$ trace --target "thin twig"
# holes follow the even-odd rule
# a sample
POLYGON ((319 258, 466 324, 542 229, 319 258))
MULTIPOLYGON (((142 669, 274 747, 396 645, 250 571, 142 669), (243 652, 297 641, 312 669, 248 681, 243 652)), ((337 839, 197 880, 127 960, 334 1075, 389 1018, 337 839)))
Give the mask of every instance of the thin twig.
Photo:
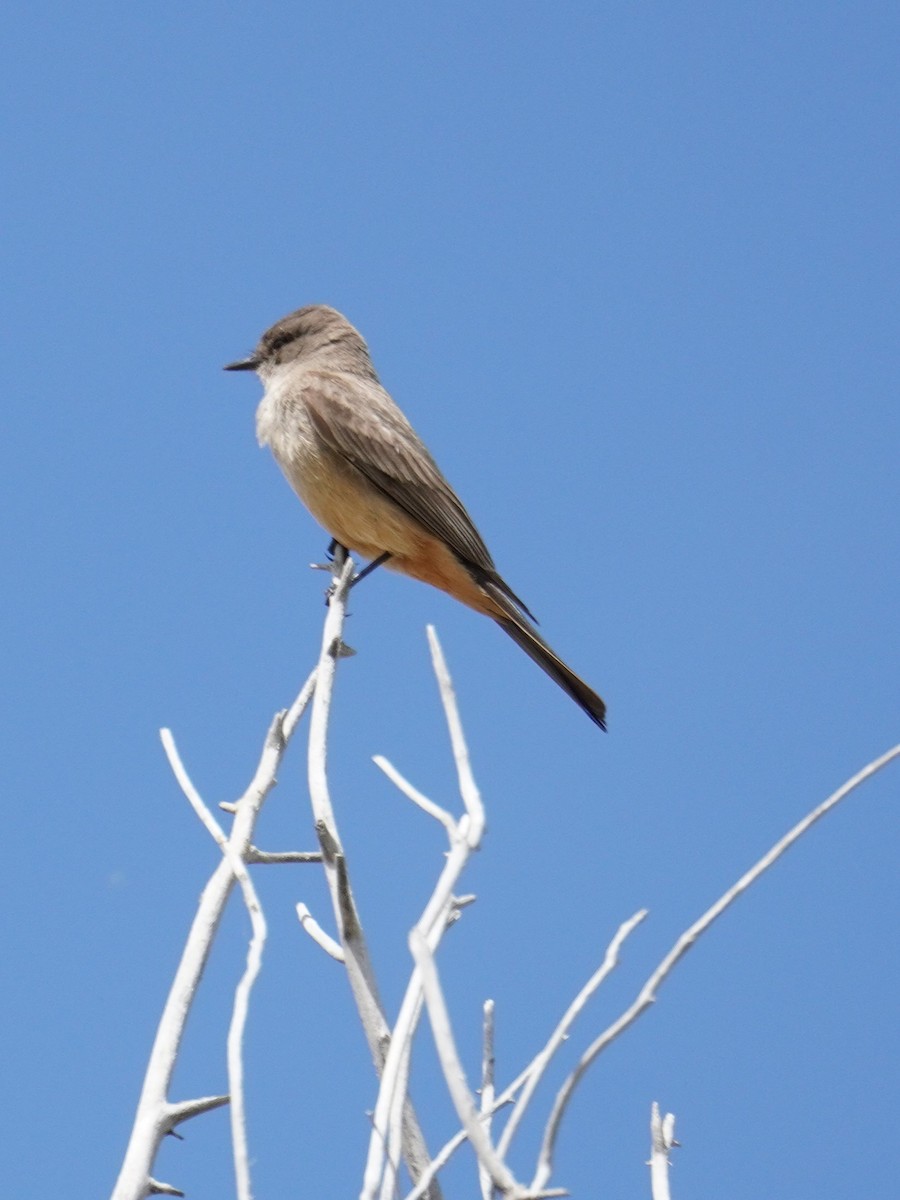
POLYGON ((447 1086, 461 1123, 477 1156, 479 1164, 487 1171, 493 1184, 503 1193, 515 1195, 524 1191, 517 1183, 513 1174, 497 1153, 480 1119, 459 1058, 434 959, 426 940, 415 928, 410 935, 409 944, 421 977, 429 1018, 447 1086))
MULTIPOLYGON (((481 1119, 485 1120, 513 1102, 518 1093, 527 1087, 532 1095, 535 1087, 529 1087, 530 1080, 542 1074, 553 1055, 566 1039, 573 1023, 590 997, 608 974, 615 961, 610 964, 610 957, 614 959, 624 940, 646 915, 646 910, 641 910, 619 928, 606 953, 603 964, 591 977, 570 1005, 545 1045, 519 1074, 496 1098, 487 1112, 482 1112, 481 1119)), ((432 1166, 435 1173, 441 1170, 456 1150, 467 1141, 467 1131, 461 1128, 434 1156, 432 1166)), ((505 1159, 515 1128, 510 1133, 508 1123, 498 1144, 498 1153, 505 1159)), ((419 1200, 429 1177, 427 1173, 416 1187, 407 1195, 406 1200, 419 1200)), ((519 1111, 524 1112, 526 1106, 522 1105, 519 1111)))
POLYGON ((234 877, 238 881, 251 921, 252 933, 244 972, 236 988, 233 1009, 226 1042, 233 1150, 238 1200, 252 1200, 249 1150, 247 1140, 246 1105, 243 1078, 243 1040, 253 985, 260 971, 267 934, 267 926, 258 897, 241 854, 224 834, 195 788, 181 759, 171 732, 165 728, 161 733, 164 748, 175 776, 192 806, 230 864, 234 877))
POLYGON ((231 1098, 227 1095, 219 1095, 198 1098, 169 1105, 169 1133, 182 1123, 195 1117, 214 1110, 229 1103, 231 1098))
POLYGON ((619 952, 624 941, 647 915, 647 909, 640 910, 620 926, 607 949, 602 964, 586 983, 572 1002, 545 1045, 530 1065, 528 1077, 511 1113, 498 1144, 498 1152, 502 1157, 506 1157, 519 1124, 538 1085, 553 1056, 566 1039, 573 1023, 594 993, 617 965, 619 952))
POLYGON ((472 772, 469 754, 456 701, 455 691, 434 626, 428 625, 427 632, 434 669, 438 683, 450 734, 452 748, 457 769, 461 796, 472 824, 468 834, 472 846, 479 844, 484 830, 485 816, 480 794, 472 772))
POLYGON ((299 863, 322 863, 322 855, 320 851, 299 851, 267 852, 259 850, 256 846, 250 846, 244 860, 249 864, 262 864, 260 865, 299 863))
POLYGON ((671 1113, 661 1116, 658 1103, 654 1100, 651 1111, 651 1157, 649 1161, 651 1180, 651 1200, 670 1200, 669 1177, 669 1169, 670 1165, 669 1154, 673 1146, 678 1145, 674 1137, 675 1116, 671 1113))
POLYGON ((247 1136, 246 1099, 244 1081, 243 1042, 249 1011, 251 993, 262 966, 262 958, 267 936, 267 925, 257 894, 245 868, 238 878, 251 922, 252 934, 247 953, 245 969, 236 988, 232 1016, 227 1034, 226 1049, 230 1095, 232 1099, 231 1112, 232 1135, 238 1200, 252 1200, 249 1150, 247 1136))
MULTIPOLYGON (((338 552, 333 563, 333 585, 324 627, 311 715, 308 754, 308 780, 315 825, 324 857, 323 863, 351 990, 377 1072, 382 1075, 390 1039, 390 1031, 379 996, 374 971, 350 884, 349 873, 336 822, 327 779, 327 746, 328 722, 333 692, 337 660, 341 655, 343 626, 346 612, 346 600, 353 572, 353 561, 338 552)), ((406 1100, 403 1118, 403 1153, 413 1179, 417 1180, 427 1170, 430 1160, 424 1136, 411 1103, 406 1100)), ((430 1185, 429 1200, 440 1200, 441 1192, 436 1180, 430 1185)))
POLYGON ((632 1005, 590 1045, 558 1093, 544 1133, 533 1185, 536 1189, 542 1187, 550 1177, 555 1143, 563 1115, 580 1080, 595 1058, 641 1015, 655 1001, 657 989, 695 942, 737 898, 762 875, 801 837, 816 823, 863 783, 900 755, 899 744, 866 766, 802 819, 680 936, 672 948, 645 982, 632 1005))
MULTIPOLYGON (((468 1139, 466 1129, 459 1129, 434 1156, 428 1170, 413 1189, 407 1195, 405 1200, 420 1200, 430 1180, 442 1170, 452 1156, 468 1139)), ((485 1120, 510 1104, 517 1091, 524 1083, 527 1077, 527 1067, 495 1100, 489 1113, 480 1114, 479 1119, 485 1120)))
MULTIPOLYGON (((482 1071, 480 1105, 480 1116, 487 1138, 491 1139, 491 1128, 492 1112, 495 1096, 495 1053, 494 1049, 495 1011, 494 1001, 490 999, 483 1004, 482 1040, 482 1071)), ((493 1190, 490 1177, 484 1167, 479 1165, 480 1186, 483 1200, 492 1200, 493 1190)), ((505 1157, 497 1148, 500 1158, 505 1157)))
POLYGON ((417 789, 382 755, 375 755, 372 760, 388 777, 403 794, 424 811, 444 826, 451 838, 455 830, 456 823, 450 813, 432 801, 417 789))
POLYGON ((316 685, 317 672, 315 668, 310 674, 297 697, 288 709, 283 718, 281 725, 282 736, 285 744, 289 742, 313 695, 316 685))
POLYGON ((304 930, 320 948, 336 961, 343 964, 345 960, 344 952, 339 943, 332 938, 326 933, 312 915, 306 904, 301 902, 296 905, 297 916, 304 930))
POLYGON ((380 1200, 395 1200, 397 1193, 397 1177, 402 1148, 403 1113, 408 1089, 408 1083, 412 1046, 411 1042, 402 1043, 402 1052, 397 1083, 394 1093, 388 1120, 384 1172, 381 1183, 380 1200))
MULTIPOLYGON (((223 856, 202 892, 163 1011, 148 1062, 128 1145, 112 1196, 114 1200, 143 1200, 152 1186, 152 1166, 163 1137, 177 1124, 182 1107, 169 1101, 168 1094, 186 1022, 204 970, 224 908, 236 878, 230 861, 223 856)), ((254 776, 238 805, 230 839, 236 852, 241 854, 251 843, 254 826, 264 801, 275 783, 277 770, 290 736, 304 710, 313 689, 314 676, 310 676, 291 708, 291 726, 282 712, 276 715, 269 729, 254 776)))
MULTIPOLYGON (((388 1124, 401 1086, 403 1058, 415 1035, 421 1012, 423 992, 420 972, 415 968, 411 975, 391 1037, 373 1118, 361 1200, 375 1200, 384 1171, 388 1124)), ((455 886, 471 854, 479 846, 472 829, 477 829, 479 836, 484 827, 483 815, 479 818, 481 803, 470 772, 464 784, 465 768, 458 767, 461 783, 468 796, 468 809, 450 829, 451 849, 435 887, 415 928, 428 944, 430 952, 434 953, 458 904, 454 896, 455 886)), ((434 666, 446 714, 453 731, 455 757, 458 763, 468 761, 464 737, 455 704, 448 671, 438 646, 435 654, 436 639, 430 634, 434 666)), ((437 1173, 429 1164, 422 1177, 431 1182, 437 1173)))

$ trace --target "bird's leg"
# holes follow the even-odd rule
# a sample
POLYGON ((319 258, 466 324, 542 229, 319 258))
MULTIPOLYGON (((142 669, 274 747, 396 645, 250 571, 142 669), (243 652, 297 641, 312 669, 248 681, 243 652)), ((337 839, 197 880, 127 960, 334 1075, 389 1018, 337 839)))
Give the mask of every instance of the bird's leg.
POLYGON ((354 587, 391 557, 391 553, 386 551, 370 562, 359 572, 354 576, 350 583, 350 588, 354 587))

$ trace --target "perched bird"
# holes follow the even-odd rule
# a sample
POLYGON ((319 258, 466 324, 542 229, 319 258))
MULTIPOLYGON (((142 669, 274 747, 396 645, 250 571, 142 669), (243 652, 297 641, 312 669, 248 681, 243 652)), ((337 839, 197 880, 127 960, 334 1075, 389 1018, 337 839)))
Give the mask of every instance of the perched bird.
POLYGON ((363 337, 338 311, 325 305, 310 305, 287 315, 264 333, 250 357, 227 365, 226 370, 256 370, 265 388, 257 413, 257 434, 260 445, 269 445, 286 478, 317 521, 346 549, 439 588, 474 609, 491 617, 601 728, 606 729, 604 701, 556 655, 527 620, 534 617, 498 573, 493 560, 467 512, 405 416, 380 383, 363 337))

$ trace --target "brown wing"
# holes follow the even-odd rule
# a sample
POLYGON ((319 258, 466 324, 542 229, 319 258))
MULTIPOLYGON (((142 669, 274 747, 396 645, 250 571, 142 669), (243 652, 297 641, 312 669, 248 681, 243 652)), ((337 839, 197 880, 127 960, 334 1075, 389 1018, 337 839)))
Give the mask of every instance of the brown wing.
POLYGON ((316 433, 329 448, 355 466, 378 489, 427 530, 446 544, 475 575, 491 581, 527 613, 526 607, 499 576, 489 552, 465 508, 440 471, 429 452, 397 406, 377 383, 317 371, 303 389, 303 397, 316 433))

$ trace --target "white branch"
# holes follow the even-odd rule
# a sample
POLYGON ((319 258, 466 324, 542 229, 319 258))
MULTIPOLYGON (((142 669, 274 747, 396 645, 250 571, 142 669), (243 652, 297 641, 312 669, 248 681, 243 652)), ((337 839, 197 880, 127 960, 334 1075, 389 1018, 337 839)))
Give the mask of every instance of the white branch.
POLYGON ((456 827, 456 823, 451 815, 444 809, 432 801, 412 785, 384 756, 375 755, 372 760, 388 777, 403 794, 424 811, 444 826, 451 839, 456 827))
MULTIPOLYGON (((321 845, 326 879, 331 897, 348 979, 376 1070, 382 1076, 391 1035, 378 993, 377 984, 353 895, 330 795, 327 778, 327 743, 328 723, 338 657, 343 656, 342 636, 347 594, 353 573, 353 561, 339 552, 334 559, 334 584, 326 617, 317 674, 317 682, 311 715, 308 754, 308 779, 316 831, 321 845)), ((418 1180, 431 1162, 425 1141, 411 1104, 407 1100, 403 1115, 403 1152, 413 1178, 418 1180)), ((440 1190, 436 1182, 431 1185, 430 1200, 439 1200, 440 1190)), ((384 1154, 386 1126, 382 1126, 380 1133, 384 1154)))
POLYGON ((228 1104, 230 1100, 229 1095, 220 1095, 197 1098, 168 1105, 169 1118, 168 1125, 168 1131, 172 1131, 180 1124, 192 1118, 228 1104))
POLYGON ((654 1101, 651 1110, 651 1157, 649 1161, 651 1180, 651 1200, 670 1200, 669 1177, 669 1153, 673 1147, 678 1145, 674 1137, 675 1114, 668 1113, 665 1117, 661 1117, 658 1103, 654 1101))
POLYGON ((294 863, 322 863, 322 855, 320 851, 297 851, 267 852, 259 850, 256 846, 250 846, 244 860, 249 864, 260 864, 264 865, 294 863))
MULTIPOLYGON (((429 1169, 407 1195, 406 1200, 420 1200, 429 1182, 446 1164, 458 1148, 467 1141, 467 1132, 462 1128, 451 1138, 444 1145, 434 1156, 429 1169)), ((511 1103, 516 1095, 527 1082, 531 1074, 538 1066, 545 1052, 543 1049, 535 1058, 504 1090, 495 1100, 488 1114, 481 1115, 483 1121, 488 1115, 492 1116, 511 1103)))
MULTIPOLYGON (((201 979, 224 908, 235 880, 231 861, 224 856, 203 890, 163 1011, 149 1059, 133 1125, 120 1173, 112 1194, 114 1200, 142 1200, 154 1187, 151 1171, 161 1140, 183 1116, 181 1106, 171 1105, 167 1098, 188 1014, 201 979)), ((251 843, 253 829, 263 803, 275 782, 276 774, 290 733, 296 725, 312 692, 315 679, 310 676, 287 715, 278 714, 270 727, 254 777, 238 805, 230 841, 236 853, 241 855, 251 843)))
POLYGON ((456 764, 461 795, 471 822, 468 838, 473 847, 479 844, 485 828, 485 815, 479 792, 472 773, 468 750, 456 702, 455 691, 434 626, 428 625, 427 632, 434 670, 438 683, 448 725, 454 757, 456 764))
POLYGON ((171 732, 165 728, 161 733, 162 742, 174 774, 197 815, 219 846, 240 886, 251 922, 252 934, 248 950, 245 970, 236 988, 232 1016, 227 1037, 227 1060, 231 1106, 232 1139, 238 1200, 252 1200, 249 1151, 247 1141, 245 1095, 243 1081, 243 1040, 252 988, 261 968, 263 952, 267 935, 267 926, 258 897, 242 857, 249 849, 248 845, 240 852, 224 834, 192 783, 181 759, 171 732))
POLYGON ((411 1042, 403 1043, 397 1085, 394 1091, 387 1127, 387 1139, 385 1149, 385 1167, 381 1185, 380 1200, 395 1200, 397 1193, 397 1176, 402 1147, 403 1115, 407 1094, 412 1046, 411 1042))
MULTIPOLYGON (((492 1112, 495 1096, 495 1054, 494 1050, 495 1010, 494 1001, 489 999, 483 1004, 482 1050, 482 1072, 480 1106, 480 1118, 487 1136, 490 1140, 492 1112)), ((484 1167, 479 1166, 479 1179, 483 1200, 492 1200, 493 1190, 490 1177, 484 1167)), ((502 1151, 497 1150, 501 1158, 505 1157, 502 1151)))
POLYGON ((524 1191, 517 1183, 512 1173, 497 1153, 478 1113, 459 1058, 433 956, 425 938, 415 928, 410 935, 410 947, 421 978, 429 1018, 447 1086, 461 1123, 476 1154, 479 1163, 489 1175, 492 1182, 503 1194, 511 1196, 521 1195, 524 1191))
POLYGON ((247 1137, 246 1104, 243 1064, 243 1043, 252 989, 261 969, 263 952, 267 936, 267 925, 255 890, 246 870, 242 865, 241 874, 236 873, 251 921, 252 935, 248 948, 245 969, 236 989, 232 1016, 228 1031, 226 1044, 231 1110, 232 1138, 238 1200, 253 1200, 250 1176, 250 1158, 247 1137))
MULTIPOLYGON (((511 1103, 518 1093, 527 1087, 529 1096, 533 1095, 536 1084, 557 1049, 564 1043, 575 1020, 590 998, 617 963, 617 954, 624 940, 646 916, 646 910, 641 910, 621 926, 608 947, 603 963, 587 982, 570 1005, 545 1045, 525 1068, 495 1099, 487 1110, 482 1112, 481 1119, 486 1120, 511 1103)), ((432 1168, 435 1174, 446 1165, 453 1153, 467 1141, 467 1132, 462 1128, 434 1155, 432 1168)), ((518 1122, 527 1107, 527 1102, 516 1104, 517 1119, 510 1129, 511 1116, 498 1144, 498 1153, 505 1159, 518 1122)), ((408 1195, 406 1200, 419 1200, 431 1176, 429 1171, 408 1195)))
MULTIPOLYGON (((478 846, 484 823, 480 798, 468 765, 468 755, 448 672, 433 631, 429 628, 432 656, 446 715, 451 729, 451 739, 467 810, 450 828, 451 848, 434 890, 415 928, 428 945, 430 953, 434 953, 457 907, 454 895, 454 888, 471 854, 478 846)), ((374 1114, 361 1200, 375 1200, 385 1168, 385 1150, 388 1126, 401 1084, 404 1055, 411 1046, 420 1017, 423 994, 421 974, 416 967, 411 975, 391 1037, 374 1114)), ((432 1181, 436 1172, 427 1166, 423 1178, 432 1181)))
POLYGON ((146 1191, 142 1195, 166 1195, 180 1197, 184 1197, 185 1193, 173 1186, 149 1177, 147 1181, 146 1191))
POLYGON ((553 1152, 561 1121, 571 1097, 585 1072, 598 1055, 640 1016, 655 1001, 657 989, 695 942, 736 899, 762 875, 801 837, 816 823, 864 782, 900 755, 899 744, 861 770, 802 819, 680 936, 672 948, 649 977, 631 1006, 590 1045, 558 1093, 544 1133, 533 1186, 540 1189, 551 1175, 553 1152))
POLYGON ((567 1038, 570 1028, 590 998, 617 965, 619 952, 624 941, 647 914, 646 909, 640 910, 620 926, 609 945, 602 964, 590 978, 572 1002, 546 1044, 528 1067, 528 1077, 511 1113, 498 1144, 498 1152, 505 1158, 508 1153, 513 1137, 533 1095, 552 1057, 567 1038))
POLYGON ((296 905, 296 912, 301 925, 314 942, 330 956, 342 965, 345 961, 345 956, 340 944, 324 931, 312 915, 306 904, 301 902, 296 905))

